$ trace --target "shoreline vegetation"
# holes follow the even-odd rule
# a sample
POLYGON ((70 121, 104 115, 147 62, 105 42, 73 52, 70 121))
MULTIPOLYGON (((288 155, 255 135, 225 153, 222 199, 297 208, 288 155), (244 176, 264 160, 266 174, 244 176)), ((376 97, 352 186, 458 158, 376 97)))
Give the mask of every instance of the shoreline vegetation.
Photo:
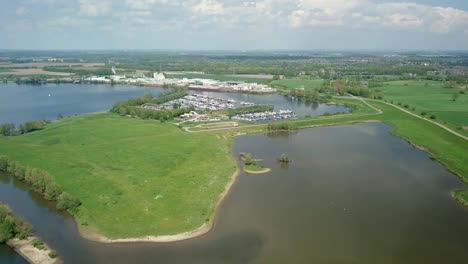
MULTIPOLYGON (((16 153, 11 159, 25 159, 24 163, 32 166, 41 164, 34 155, 38 153, 33 151, 27 155, 13 151, 18 147, 12 140, 25 141, 19 145, 27 149, 34 142, 39 141, 44 142, 43 134, 48 138, 56 138, 57 142, 46 141, 43 147, 54 146, 62 142, 57 133, 65 133, 65 136, 75 136, 73 128, 79 133, 86 134, 87 129, 105 129, 104 137, 92 138, 97 141, 108 139, 119 141, 122 135, 108 135, 109 131, 105 126, 110 124, 121 127, 136 126, 141 126, 141 135, 147 143, 151 136, 158 133, 167 134, 178 134, 178 142, 182 138, 187 137, 186 145, 197 147, 193 140, 203 144, 217 138, 222 144, 222 152, 217 152, 213 149, 207 152, 222 156, 224 161, 234 159, 230 153, 232 138, 240 132, 247 133, 255 133, 269 131, 293 130, 319 126, 336 125, 365 122, 384 122, 392 127, 392 134, 410 142, 414 146, 418 146, 456 175, 464 182, 468 184, 468 163, 464 154, 468 148, 468 142, 451 134, 447 131, 423 119, 419 119, 380 101, 351 98, 337 98, 337 101, 345 101, 353 106, 353 113, 312 118, 307 117, 285 122, 276 122, 258 125, 248 125, 226 128, 227 133, 210 130, 199 132, 195 135, 168 123, 162 123, 151 120, 134 119, 120 116, 110 113, 78 116, 47 125, 43 130, 12 138, 0 137, 0 154, 5 152, 16 153), (71 126, 65 131, 59 129, 67 126, 71 126), (93 126, 82 125, 88 122, 93 126), (204 137, 209 141, 198 140, 204 137), (148 128, 152 128, 150 134, 148 134, 148 128)), ((211 195, 208 200, 215 204, 202 209, 202 222, 192 223, 190 227, 161 231, 151 231, 147 228, 139 229, 139 233, 158 233, 162 235, 150 236, 141 236, 141 238, 114 238, 118 237, 139 237, 114 231, 120 230, 116 226, 113 232, 103 232, 103 222, 97 225, 100 216, 90 215, 90 210, 97 213, 94 209, 81 207, 74 215, 81 233, 85 238, 104 243, 133 242, 168 242, 188 239, 202 235, 208 232, 213 228, 216 215, 216 209, 228 193, 239 173, 239 166, 230 180, 220 180, 217 185, 219 190, 218 195, 211 195)), ((247 173, 253 165, 253 172, 257 171, 257 162, 250 153, 240 155, 247 173)), ((117 199, 110 197, 110 201, 103 206, 95 206, 101 209, 118 204, 124 194, 129 195, 130 191, 126 190, 116 194, 117 199)), ((467 206, 468 191, 454 191, 452 196, 467 206)), ((77 182, 66 182, 63 177, 54 175, 54 179, 58 180, 58 184, 72 188, 77 182)), ((91 170, 74 172, 75 177, 86 178, 82 173, 92 173, 99 164, 92 164, 91 170)), ((96 141, 90 141, 80 138, 80 144, 73 147, 76 149, 87 144, 92 144, 96 141)), ((79 164, 73 163, 66 166, 85 165, 91 161, 81 159, 79 164)), ((213 165, 222 163, 208 163, 203 173, 207 173, 213 165)), ((98 169, 108 184, 110 175, 98 169)), ((164 195, 152 191, 155 200, 161 199, 164 195)), ((125 141, 136 136, 132 127, 131 135, 124 136, 125 141)), ((216 171, 225 173, 229 166, 222 165, 223 168, 217 168, 216 171)), ((159 145, 152 146, 161 149, 161 143, 171 141, 165 139, 158 141, 159 145)), ((144 169, 145 173, 152 173, 156 167, 144 169)), ((89 195, 83 205, 92 204, 89 195)), ((47 171, 54 171, 54 166, 46 166, 47 171)), ((146 149, 145 154, 151 154, 154 149, 146 149)), ((130 157, 131 153, 124 153, 126 157, 130 157)), ((165 155, 176 155, 173 151, 165 155)), ((110 159, 111 163, 116 163, 116 159, 110 159)), ((137 189, 145 185, 136 184, 137 189)), ((158 173, 168 173, 167 169, 158 173)), ((182 160, 188 157, 177 157, 182 160)), ((163 147, 174 146, 168 144, 163 147)), ((66 169, 67 175, 71 172, 66 169)), ((188 148, 182 144, 183 149, 188 148)), ((112 146, 117 143, 111 142, 112 146)), ((107 217, 106 221, 112 220, 107 217)))
POLYGON ((35 264, 48 264, 61 263, 61 260, 57 258, 57 253, 38 238, 32 235, 32 226, 24 220, 14 215, 10 209, 6 205, 0 204, 0 243, 5 243, 30 263, 35 264))

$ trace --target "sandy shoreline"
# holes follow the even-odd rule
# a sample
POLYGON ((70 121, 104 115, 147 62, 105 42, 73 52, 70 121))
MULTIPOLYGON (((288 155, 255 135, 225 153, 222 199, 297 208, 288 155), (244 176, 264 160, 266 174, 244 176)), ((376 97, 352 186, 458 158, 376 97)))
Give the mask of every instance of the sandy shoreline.
POLYGON ((197 229, 190 231, 178 234, 172 235, 152 236, 148 236, 139 238, 133 238, 111 239, 104 236, 100 234, 95 230, 91 228, 87 227, 83 227, 78 224, 78 228, 80 233, 82 237, 89 240, 102 243, 121 243, 144 242, 172 242, 186 240, 198 237, 203 235, 207 233, 212 230, 217 213, 219 207, 226 197, 240 174, 239 168, 237 168, 227 185, 226 184, 224 191, 220 195, 217 203, 214 210, 213 217, 211 217, 209 222, 205 223, 197 229))
POLYGON ((264 168, 263 170, 257 171, 253 171, 246 169, 244 169, 245 172, 251 174, 262 174, 270 172, 272 170, 269 168, 264 168))
POLYGON ((54 259, 49 257, 49 254, 52 250, 48 246, 44 244, 45 248, 41 250, 33 246, 33 241, 36 237, 30 237, 27 239, 22 240, 18 239, 12 239, 7 242, 7 245, 14 249, 15 251, 30 263, 35 264, 53 264, 62 263, 61 259, 56 258, 54 259))

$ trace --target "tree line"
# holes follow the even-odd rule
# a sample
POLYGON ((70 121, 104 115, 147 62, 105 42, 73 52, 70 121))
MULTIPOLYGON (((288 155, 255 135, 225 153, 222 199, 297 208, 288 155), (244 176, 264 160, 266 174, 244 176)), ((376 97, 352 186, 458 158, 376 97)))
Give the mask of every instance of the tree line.
POLYGON ((268 131, 272 131, 289 130, 294 130, 298 128, 291 122, 287 121, 283 121, 281 122, 276 122, 268 123, 267 128, 268 131))
POLYGON ((162 104, 188 95, 188 93, 186 89, 181 88, 178 88, 162 93, 156 98, 152 100, 151 99, 151 103, 158 104, 162 104))
POLYGON ((233 109, 228 109, 228 116, 230 117, 241 114, 256 113, 260 112, 273 111, 274 107, 273 105, 256 105, 252 106, 244 107, 233 109))
POLYGON ((0 135, 7 136, 13 136, 20 135, 35 131, 44 129, 46 125, 51 122, 48 120, 41 120, 37 121, 28 121, 22 124, 17 127, 14 123, 10 123, 0 124, 0 135))
POLYGON ((34 168, 26 167, 1 155, 0 158, 0 172, 5 172, 11 174, 19 180, 23 181, 29 184, 34 191, 40 194, 47 200, 56 202, 57 209, 62 210, 66 210, 72 213, 76 213, 81 203, 78 199, 73 197, 69 194, 61 190, 59 186, 55 183, 47 172, 34 168))
POLYGON ((162 102, 176 96, 181 96, 183 92, 187 92, 179 89, 175 89, 165 93, 161 94, 158 98, 154 99, 152 94, 148 93, 142 96, 121 101, 115 103, 110 111, 124 116, 128 115, 133 116, 139 117, 143 119, 153 119, 163 121, 169 120, 182 114, 187 113, 194 110, 193 108, 185 108, 163 109, 159 110, 147 109, 140 106, 149 103, 154 103, 155 100, 161 98, 159 102, 162 102))

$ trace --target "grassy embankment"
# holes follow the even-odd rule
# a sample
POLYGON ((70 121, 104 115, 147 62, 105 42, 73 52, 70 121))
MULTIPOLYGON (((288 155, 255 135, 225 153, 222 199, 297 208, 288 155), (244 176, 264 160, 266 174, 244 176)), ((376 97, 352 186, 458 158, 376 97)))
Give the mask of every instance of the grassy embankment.
POLYGON ((10 137, 0 137, 0 154, 5 155, 23 165, 45 170, 52 176, 64 191, 81 200, 82 204, 76 217, 80 225, 88 225, 110 238, 142 237, 148 235, 167 235, 190 231, 199 227, 212 217, 218 198, 236 169, 236 163, 231 154, 231 138, 209 134, 189 134, 168 123, 128 118, 108 113, 79 116, 65 119, 48 125, 44 130, 20 136, 10 137))
POLYGON ((400 102, 402 107, 407 104, 409 110, 417 114, 425 112, 427 117, 434 115, 437 121, 448 126, 453 129, 468 136, 468 131, 463 130, 463 126, 468 126, 468 91, 465 91, 465 94, 460 94, 460 88, 456 87, 452 88, 444 88, 442 82, 421 80, 419 81, 394 81, 385 83, 382 87, 375 88, 383 91, 387 100, 396 103, 400 102), (453 100, 453 93, 458 93, 456 100, 453 100))

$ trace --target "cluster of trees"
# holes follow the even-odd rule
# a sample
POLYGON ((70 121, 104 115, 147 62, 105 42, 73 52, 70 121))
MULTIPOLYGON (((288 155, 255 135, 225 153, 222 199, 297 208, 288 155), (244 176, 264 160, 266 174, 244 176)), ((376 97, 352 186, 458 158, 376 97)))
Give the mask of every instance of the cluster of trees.
POLYGON ((90 75, 104 76, 113 74, 111 67, 104 67, 96 69, 78 69, 70 67, 56 66, 47 66, 43 67, 43 70, 52 72, 56 72, 73 73, 81 76, 90 75))
POLYGON ((151 103, 157 104, 161 104, 180 98, 188 95, 187 89, 179 88, 177 89, 173 89, 169 91, 162 93, 156 98, 152 100, 151 99, 151 103))
POLYGON ((4 243, 11 239, 15 237, 22 239, 26 238, 30 236, 32 230, 32 226, 26 222, 24 220, 13 215, 7 206, 0 204, 0 243, 4 243))
POLYGON ((295 125, 291 122, 285 121, 281 121, 283 122, 278 122, 268 123, 267 128, 268 131, 288 130, 292 130, 296 129, 295 125))
POLYGON ((48 120, 40 120, 38 121, 29 121, 24 123, 17 127, 16 126, 15 124, 11 123, 0 124, 0 135, 7 136, 12 136, 24 134, 35 131, 44 129, 46 125, 51 122, 48 120))
POLYGON ((241 153, 241 158, 243 161, 245 166, 246 165, 248 166, 251 165, 255 166, 257 163, 252 154, 250 153, 241 153))
POLYGON ((278 159, 279 162, 284 163, 290 163, 291 161, 288 154, 284 153, 283 154, 282 153, 278 159))
POLYGON ((364 97, 367 98, 371 97, 372 93, 367 87, 350 87, 346 89, 346 93, 347 92, 353 95, 358 96, 364 97))
POLYGON ((228 109, 228 116, 230 117, 241 114, 255 113, 269 111, 273 111, 274 107, 273 105, 256 105, 254 106, 244 107, 233 109, 228 109))
POLYGON ((69 194, 62 191, 58 185, 54 182, 48 173, 38 169, 25 167, 18 163, 10 160, 4 156, 0 156, 0 171, 6 172, 12 174, 19 180, 27 182, 33 189, 35 191, 42 195, 47 200, 57 202, 57 208, 60 210, 67 210, 72 213, 76 213, 81 203, 80 201, 69 194))
POLYGON ((139 117, 143 119, 153 119, 163 121, 169 120, 173 118, 182 114, 187 113, 193 110, 193 108, 182 108, 159 110, 147 109, 140 107, 141 105, 152 102, 152 103, 159 98, 166 98, 177 95, 180 96, 181 92, 180 90, 174 90, 170 93, 165 93, 155 99, 153 98, 152 94, 149 93, 142 96, 121 101, 115 103, 110 111, 122 115, 127 115, 139 117))
POLYGON ((309 102, 315 102, 323 100, 324 99, 319 96, 319 92, 317 90, 303 89, 296 89, 294 88, 289 90, 289 95, 302 101, 309 102))
POLYGON ((118 109, 114 109, 112 111, 121 115, 128 115, 138 117, 144 119, 149 119, 160 120, 161 122, 169 120, 188 112, 195 110, 192 108, 181 108, 173 109, 157 110, 147 109, 139 107, 127 107, 125 108, 118 109))
MULTIPOLYGON (((356 80, 337 80, 333 81, 325 81, 319 90, 319 92, 324 93, 342 95, 349 93, 358 96, 366 97, 370 97, 372 93, 366 85, 362 81, 356 80)), ((378 85, 373 83, 372 85, 378 85)))

